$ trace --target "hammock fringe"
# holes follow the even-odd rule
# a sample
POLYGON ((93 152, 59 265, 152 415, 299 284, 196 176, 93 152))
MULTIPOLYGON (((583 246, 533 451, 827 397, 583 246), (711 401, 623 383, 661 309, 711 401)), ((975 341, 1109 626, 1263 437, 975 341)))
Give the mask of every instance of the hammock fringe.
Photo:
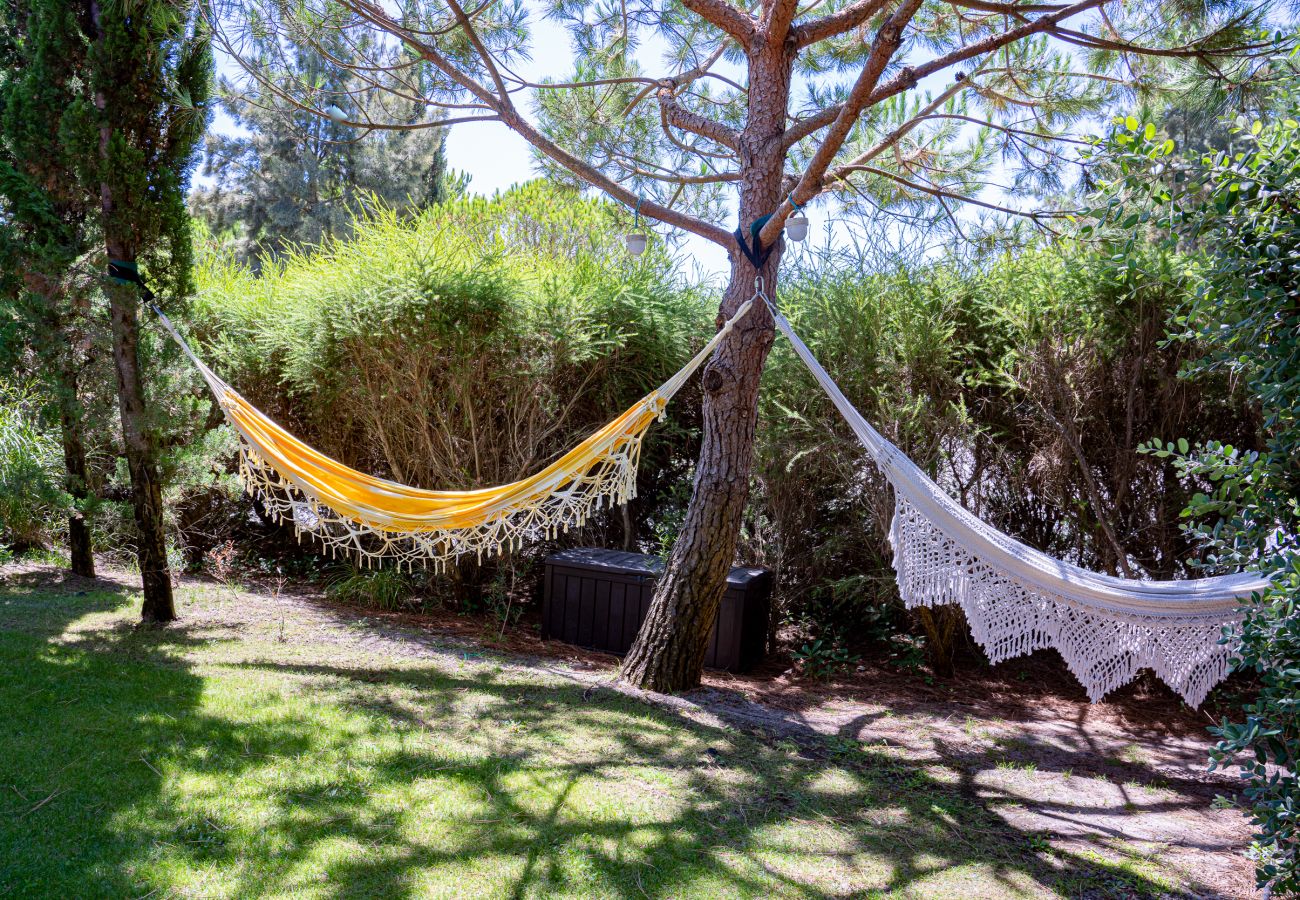
POLYGON ((200 360, 165 315, 155 308, 162 324, 204 378, 239 440, 239 475, 247 491, 261 500, 271 521, 292 524, 298 541, 310 534, 333 558, 345 554, 367 569, 387 560, 411 569, 417 559, 442 573, 451 562, 471 555, 478 561, 580 528, 597 512, 636 497, 636 477, 645 431, 666 416, 666 405, 755 303, 754 299, 741 305, 696 355, 659 387, 543 470, 508 485, 467 491, 433 491, 414 488, 361 473, 309 447, 250 404, 200 360))
POLYGON ((1213 612, 1174 617, 1131 615, 1099 611, 1062 596, 1024 586, 1007 573, 975 557, 928 522, 905 500, 898 498, 890 534, 900 595, 908 608, 954 604, 963 610, 974 638, 994 664, 1042 649, 1056 649, 1093 702, 1134 679, 1141 668, 1148 667, 1192 706, 1198 706, 1215 684, 1227 676, 1232 655, 1229 646, 1219 641, 1236 617, 1213 612))
POLYGON ((1213 686, 1227 676, 1235 649, 1233 631, 1253 593, 1267 589, 1267 580, 1251 572, 1176 582, 1151 582, 1100 575, 1052 558, 987 525, 959 504, 865 420, 777 310, 772 310, 778 326, 894 489, 895 511, 890 530, 898 587, 907 608, 952 604, 964 610, 973 635, 994 663, 1045 648, 1056 649, 1094 702, 1133 679, 1141 668, 1149 668, 1193 707, 1200 704, 1213 686))

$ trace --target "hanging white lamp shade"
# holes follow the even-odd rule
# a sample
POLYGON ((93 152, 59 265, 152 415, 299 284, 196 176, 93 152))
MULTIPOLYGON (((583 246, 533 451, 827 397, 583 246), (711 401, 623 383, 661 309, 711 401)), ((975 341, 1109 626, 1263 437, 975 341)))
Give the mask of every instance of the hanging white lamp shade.
POLYGON ((644 233, 638 233, 634 232, 626 234, 625 238, 627 250, 630 255, 634 257, 639 257, 645 252, 647 245, 647 235, 644 233))
POLYGON ((794 242, 803 242, 807 237, 809 226, 809 220, 801 213, 792 216, 786 220, 785 227, 786 233, 790 240, 794 242))

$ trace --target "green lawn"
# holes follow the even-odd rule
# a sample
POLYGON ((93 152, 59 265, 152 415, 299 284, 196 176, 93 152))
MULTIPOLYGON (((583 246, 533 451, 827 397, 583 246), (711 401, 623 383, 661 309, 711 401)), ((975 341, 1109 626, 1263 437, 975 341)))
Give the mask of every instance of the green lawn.
POLYGON ((82 591, 39 576, 10 575, 0 601, 0 896, 97 897, 229 897, 562 896, 625 897, 914 896, 918 897, 1121 896, 1164 894, 1169 885, 1155 868, 1043 852, 1042 840, 1012 829, 962 787, 957 772, 911 767, 894 757, 855 747, 800 748, 693 722, 607 690, 589 691, 568 678, 453 651, 393 654, 364 640, 364 624, 310 629, 289 614, 282 639, 273 619, 241 627, 239 601, 219 588, 185 587, 182 624, 165 630, 135 630, 139 598, 109 584, 82 591))

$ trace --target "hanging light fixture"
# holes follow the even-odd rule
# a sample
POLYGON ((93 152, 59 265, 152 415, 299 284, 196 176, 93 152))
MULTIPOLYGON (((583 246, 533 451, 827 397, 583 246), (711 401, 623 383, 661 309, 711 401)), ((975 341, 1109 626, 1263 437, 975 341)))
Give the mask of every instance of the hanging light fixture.
POLYGON ((796 203, 791 193, 788 200, 796 212, 786 220, 785 231, 790 240, 797 243, 802 242, 806 239, 809 227, 809 221, 802 211, 803 207, 796 203))
POLYGON ((648 235, 639 230, 639 212, 642 199, 639 196, 634 211, 634 230, 625 235, 625 239, 627 251, 633 257, 640 257, 647 249, 648 235))

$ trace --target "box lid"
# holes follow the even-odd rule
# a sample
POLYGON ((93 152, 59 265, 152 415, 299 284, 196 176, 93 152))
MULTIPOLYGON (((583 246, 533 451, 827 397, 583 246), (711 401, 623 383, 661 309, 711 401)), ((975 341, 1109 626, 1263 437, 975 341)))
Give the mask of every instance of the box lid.
POLYGON ((645 575, 656 576, 663 571, 664 565, 661 559, 653 555, 598 548, 573 548, 548 555, 545 561, 546 566, 560 565, 626 575, 645 575))
MULTIPOLYGON (((559 565, 625 575, 645 575, 656 577, 664 571, 664 560, 653 555, 598 548, 574 548, 550 554, 545 561, 546 566, 559 565)), ((760 578, 770 577, 770 571, 761 567, 739 566, 731 569, 728 578, 729 584, 745 584, 760 578)))

